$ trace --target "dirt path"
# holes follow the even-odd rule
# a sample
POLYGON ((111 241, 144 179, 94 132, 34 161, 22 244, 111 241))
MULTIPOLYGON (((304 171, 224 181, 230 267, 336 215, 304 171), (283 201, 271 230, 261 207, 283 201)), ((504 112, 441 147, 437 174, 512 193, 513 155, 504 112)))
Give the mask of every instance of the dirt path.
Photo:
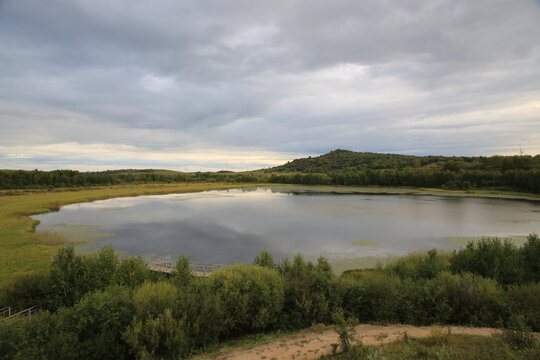
MULTIPOLYGON (((227 359, 242 360, 267 359, 265 360, 294 359, 300 359, 305 360, 312 359, 316 359, 325 354, 331 353, 332 345, 338 343, 338 338, 335 331, 329 329, 322 331, 305 331, 293 336, 275 340, 269 343, 246 348, 233 349, 224 353, 217 355, 215 359, 223 360, 227 359)), ((378 345, 395 341, 400 338, 406 333, 411 337, 425 337, 431 335, 432 327, 419 327, 404 325, 390 325, 386 326, 364 325, 360 325, 355 328, 355 338, 362 341, 363 345, 378 345)), ((446 334, 449 328, 452 334, 463 334, 489 336, 501 332, 499 329, 485 328, 446 327, 439 328, 446 334)), ((198 359, 205 359, 205 357, 198 357, 198 359)))

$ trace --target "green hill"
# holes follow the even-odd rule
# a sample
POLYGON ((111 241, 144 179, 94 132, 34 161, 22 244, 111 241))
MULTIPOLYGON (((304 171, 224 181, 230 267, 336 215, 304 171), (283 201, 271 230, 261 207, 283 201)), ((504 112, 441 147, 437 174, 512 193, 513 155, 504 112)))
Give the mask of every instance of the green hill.
POLYGON ((503 191, 516 191, 540 194, 540 155, 532 156, 453 157, 435 156, 419 156, 355 152, 339 149, 320 156, 298 159, 277 167, 267 169, 251 173, 256 177, 267 176, 268 182, 316 185, 393 186, 437 188, 461 190, 476 189, 485 189, 503 191))
POLYGON ((523 170, 540 169, 540 156, 503 156, 481 157, 455 157, 433 156, 420 156, 358 152, 338 149, 320 156, 297 159, 280 166, 266 170, 272 172, 291 172, 314 173, 342 172, 389 169, 396 170, 409 168, 442 169, 451 171, 470 170, 496 170, 500 171, 513 170, 523 170))

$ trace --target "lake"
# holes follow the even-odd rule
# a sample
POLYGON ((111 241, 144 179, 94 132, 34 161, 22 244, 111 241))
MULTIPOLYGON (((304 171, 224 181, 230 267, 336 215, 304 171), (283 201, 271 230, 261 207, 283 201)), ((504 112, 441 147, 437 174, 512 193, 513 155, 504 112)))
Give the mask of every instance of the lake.
POLYGON ((120 198, 63 206, 60 211, 31 217, 40 221, 37 230, 60 233, 75 240, 86 241, 77 250, 85 252, 110 244, 118 251, 127 255, 189 255, 193 261, 209 263, 251 263, 255 255, 266 249, 278 259, 300 253, 310 258, 322 255, 334 260, 375 256, 402 255, 415 250, 442 249, 456 249, 469 240, 483 236, 511 237, 515 241, 523 241, 527 234, 540 231, 540 202, 486 198, 433 196, 429 195, 377 195, 356 193, 354 188, 315 188, 296 186, 281 186, 238 189, 219 191, 120 198))

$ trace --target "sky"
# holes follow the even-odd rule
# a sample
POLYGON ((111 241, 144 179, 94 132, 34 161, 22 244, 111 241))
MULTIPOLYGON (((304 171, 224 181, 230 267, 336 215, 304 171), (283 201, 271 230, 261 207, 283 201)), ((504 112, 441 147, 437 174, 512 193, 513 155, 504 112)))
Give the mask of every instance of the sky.
POLYGON ((0 0, 0 169, 75 169, 84 171, 126 168, 162 168, 180 170, 243 170, 275 166, 296 158, 319 155, 338 148, 358 151, 420 155, 508 155, 540 153, 540 0, 361 0, 218 1, 143 0, 0 0))

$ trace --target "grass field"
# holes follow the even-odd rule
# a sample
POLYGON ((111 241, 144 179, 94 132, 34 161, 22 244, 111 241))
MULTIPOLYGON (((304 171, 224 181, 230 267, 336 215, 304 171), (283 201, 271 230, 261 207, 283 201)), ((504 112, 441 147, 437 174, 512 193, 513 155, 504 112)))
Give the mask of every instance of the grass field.
POLYGON ((231 184, 205 183, 183 184, 156 184, 126 185, 72 189, 57 189, 50 191, 40 190, 0 191, 0 284, 22 273, 45 270, 50 262, 50 255, 56 252, 58 246, 66 240, 52 234, 36 234, 32 232, 38 223, 27 216, 56 210, 63 205, 110 198, 154 194, 162 194, 180 192, 193 192, 251 186, 258 186, 254 184, 231 184))

